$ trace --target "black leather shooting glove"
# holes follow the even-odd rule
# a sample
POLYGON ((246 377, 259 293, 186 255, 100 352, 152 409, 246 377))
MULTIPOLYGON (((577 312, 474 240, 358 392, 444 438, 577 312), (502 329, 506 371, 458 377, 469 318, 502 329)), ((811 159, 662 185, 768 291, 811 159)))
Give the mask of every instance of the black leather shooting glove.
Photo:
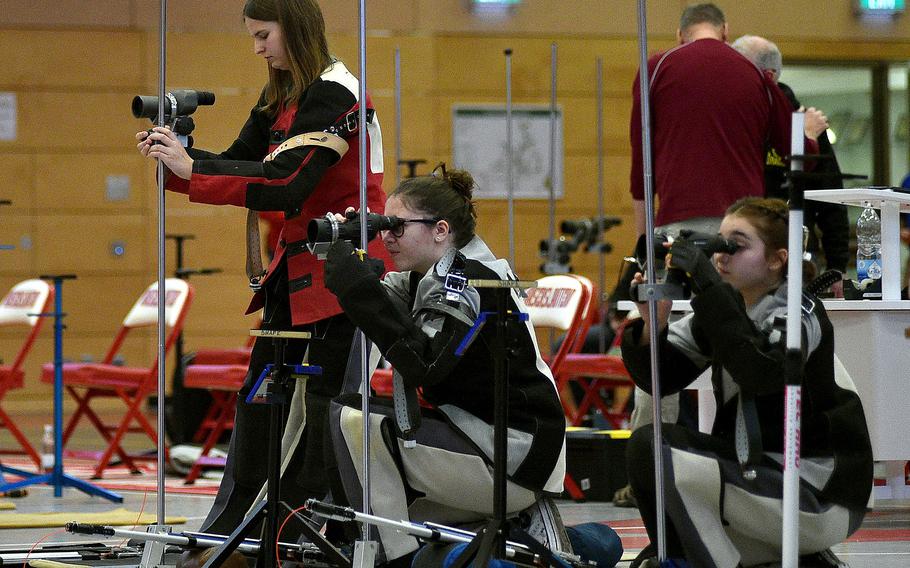
POLYGON ((685 272, 689 278, 694 291, 698 293, 717 283, 722 281, 709 257, 700 249, 682 238, 678 238, 673 243, 669 251, 669 264, 671 268, 679 269, 685 272))
POLYGON ((365 280, 376 280, 384 271, 384 264, 382 260, 368 257, 365 252, 358 252, 349 241, 339 240, 331 245, 327 252, 324 270, 325 286, 338 297, 343 298, 365 280))

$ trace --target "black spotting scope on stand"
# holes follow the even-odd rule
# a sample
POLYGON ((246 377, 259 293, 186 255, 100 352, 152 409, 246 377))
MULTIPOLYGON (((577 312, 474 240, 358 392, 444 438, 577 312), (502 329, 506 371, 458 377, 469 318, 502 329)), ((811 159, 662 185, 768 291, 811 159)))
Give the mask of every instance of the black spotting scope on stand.
MULTIPOLYGON (((191 147, 193 142, 190 135, 195 127, 193 119, 189 116, 200 106, 212 106, 215 101, 215 94, 207 91, 185 90, 175 90, 165 94, 163 123, 167 125, 173 132, 177 134, 184 146, 191 147)), ((159 97, 138 95, 133 98, 131 108, 133 116, 137 118, 148 118, 154 123, 158 122, 159 97)))

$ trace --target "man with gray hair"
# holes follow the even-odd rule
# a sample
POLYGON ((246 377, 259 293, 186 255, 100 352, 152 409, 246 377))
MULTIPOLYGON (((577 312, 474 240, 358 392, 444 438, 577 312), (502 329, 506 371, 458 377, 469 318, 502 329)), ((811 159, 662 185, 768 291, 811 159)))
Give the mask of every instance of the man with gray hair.
POLYGON ((760 36, 748 35, 743 35, 735 40, 732 44, 733 47, 747 58, 758 66, 761 70, 771 72, 775 81, 778 81, 782 70, 782 58, 781 53, 776 44, 760 36))
MULTIPOLYGON (((732 47, 738 51, 763 71, 770 74, 781 90, 788 98, 794 110, 803 110, 805 114, 805 134, 807 138, 817 141, 820 154, 829 155, 833 158, 818 163, 813 172, 828 174, 825 178, 814 178, 806 181, 805 190, 839 188, 844 186, 833 148, 826 132, 828 125, 827 119, 822 112, 813 107, 806 109, 801 105, 790 88, 779 81, 782 71, 782 55, 776 44, 760 36, 744 35, 734 41, 732 47)), ((845 273, 849 257, 849 225, 846 206, 807 200, 804 205, 804 222, 809 234, 806 248, 816 264, 819 251, 823 251, 826 269, 845 273), (816 234, 816 227, 821 237, 816 234)), ((783 154, 772 146, 767 149, 765 165, 766 196, 788 199, 787 191, 781 188, 785 180, 786 165, 780 158, 783 154)), ((843 281, 838 281, 831 287, 836 297, 843 297, 843 281)))

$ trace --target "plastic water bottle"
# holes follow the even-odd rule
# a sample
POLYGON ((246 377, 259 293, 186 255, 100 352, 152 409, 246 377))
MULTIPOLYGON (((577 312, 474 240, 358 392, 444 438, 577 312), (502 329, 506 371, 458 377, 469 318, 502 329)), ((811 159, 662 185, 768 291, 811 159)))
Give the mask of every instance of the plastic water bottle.
POLYGON ((55 450, 53 426, 49 424, 44 425, 42 438, 40 455, 41 467, 46 473, 53 469, 55 460, 55 450))
POLYGON ((881 223, 878 215, 872 207, 867 205, 857 220, 856 229, 857 251, 857 279, 861 284, 865 279, 879 280, 882 276, 881 239, 881 223))

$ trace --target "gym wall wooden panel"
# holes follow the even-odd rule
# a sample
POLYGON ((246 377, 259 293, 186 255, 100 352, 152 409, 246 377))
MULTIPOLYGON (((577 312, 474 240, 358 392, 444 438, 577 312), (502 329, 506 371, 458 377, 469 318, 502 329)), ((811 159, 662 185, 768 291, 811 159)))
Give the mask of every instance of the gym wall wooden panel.
MULTIPOLYGON (((184 268, 217 268, 230 275, 242 275, 245 280, 244 268, 246 249, 245 238, 246 209, 230 206, 214 206, 202 204, 190 203, 185 196, 168 192, 166 199, 167 216, 165 225, 167 234, 193 235, 193 239, 184 241, 184 268)), ((155 264, 157 257, 157 227, 149 227, 150 231, 147 252, 151 260, 148 275, 154 277, 155 264)), ((167 260, 166 271, 170 276, 176 267, 176 244, 168 240, 166 247, 167 260)))
MULTIPOLYGON (((606 2, 551 0, 541 0, 527 1, 512 10, 508 16, 494 15, 485 17, 472 12, 468 2, 460 0, 419 0, 419 28, 445 32, 500 33, 504 31, 511 34, 535 34, 542 30, 575 35, 600 35, 633 34, 637 28, 637 2, 633 0, 613 0, 606 2)), ((648 2, 648 33, 675 31, 678 24, 681 8, 686 4, 685 0, 648 2)))
MULTIPOLYGON (((131 87, 141 83, 143 69, 141 44, 144 34, 122 31, 18 30, 4 30, 0 37, 0 53, 8 54, 17 53, 18 57, 4 56, 0 69, 0 84, 7 85, 27 86, 34 88, 105 90, 110 87, 131 87)), ((86 110, 72 103, 65 106, 67 111, 78 116, 86 110)))
MULTIPOLYGON (((237 18, 238 28, 232 33, 169 33, 167 37, 167 56, 168 60, 167 83, 169 88, 186 88, 216 92, 216 107, 224 106, 217 98, 218 94, 235 95, 252 93, 250 101, 254 104, 261 89, 267 80, 267 63, 253 52, 253 42, 237 18)), ((157 30, 142 35, 145 39, 144 59, 147 87, 154 89, 147 94, 156 94, 159 50, 157 30)))
POLYGON ((43 273, 72 272, 82 275, 100 275, 141 274, 147 266, 154 264, 154 260, 147 255, 146 244, 152 233, 148 215, 109 213, 99 212, 92 214, 72 214, 34 215, 34 241, 35 269, 43 273), (116 256, 113 250, 118 244, 123 246, 123 255, 116 256))
POLYGON ((135 145, 131 136, 143 126, 129 112, 134 89, 121 92, 45 92, 33 90, 17 90, 18 106, 18 138, 14 141, 0 141, 0 153, 9 148, 41 152, 72 152, 77 149, 82 152, 90 152, 115 149, 121 151, 135 145))
MULTIPOLYGON (((3 0, 3 9, 0 13, 0 20, 4 25, 19 26, 40 26, 45 27, 54 26, 75 28, 82 26, 103 26, 111 28, 126 27, 134 23, 135 0, 93 0, 89 3, 82 0, 3 0)), ((149 5, 153 2, 143 2, 149 5)))
POLYGON ((16 247, 10 250, 0 250, 0 273, 13 279, 6 288, 0 288, 0 294, 5 294, 14 283, 32 277, 35 270, 32 253, 34 224, 31 217, 10 211, 6 205, 0 208, 0 243, 16 247))
MULTIPOLYGON (((595 215, 597 200, 597 154, 580 154, 565 157, 564 166, 566 177, 565 193, 573 199, 565 199, 557 205, 580 216, 595 215)), ((629 215, 630 219, 633 212, 629 195, 629 171, 632 163, 627 152, 615 155, 608 151, 604 157, 604 207, 606 215, 616 216, 629 215)))
POLYGON ((729 24, 731 40, 744 34, 763 35, 773 40, 777 38, 824 38, 847 44, 857 41, 905 39, 910 38, 910 21, 907 14, 892 20, 864 20, 854 15, 854 2, 826 2, 822 0, 794 0, 770 10, 768 3, 759 1, 745 2, 725 2, 721 4, 729 24))
MULTIPOLYGON (((12 201, 11 205, 0 206, 0 217, 5 220, 9 217, 26 211, 33 206, 34 160, 31 155, 23 154, 6 154, 0 153, 0 197, 12 201)), ((0 257, 0 264, 2 264, 2 257, 0 257)))
POLYGON ((143 214, 145 205, 144 188, 145 161, 135 151, 127 154, 125 150, 121 153, 101 154, 37 154, 33 190, 33 206, 36 211, 44 213, 56 212, 67 213, 101 211, 143 214), (124 177, 130 185, 126 193, 114 193, 111 200, 108 196, 108 176, 124 177))
POLYGON ((834 60, 839 61, 895 61, 906 62, 910 56, 910 41, 906 37, 900 41, 876 42, 867 38, 865 41, 825 41, 809 39, 800 40, 784 38, 776 42, 781 51, 785 65, 797 59, 816 61, 834 60))
MULTIPOLYGON (((505 16, 487 17, 472 12, 466 0, 370 0, 367 9, 367 29, 401 34, 418 33, 489 33, 522 35, 546 33, 556 35, 595 36, 634 36, 637 29, 637 0, 612 0, 606 3, 587 0, 528 0, 505 16)), ((910 19, 906 16, 883 22, 869 22, 854 17, 852 2, 824 0, 793 0, 769 9, 767 1, 718 2, 726 13, 733 38, 747 32, 775 37, 820 38, 834 41, 876 39, 910 38, 910 19)), ((0 25, 63 28, 87 27, 157 30, 159 18, 158 3, 145 0, 4 0, 0 25)), ((242 32, 242 0, 183 0, 168 3, 168 29, 181 32, 242 32)), ((356 35, 359 23, 357 0, 321 0, 321 4, 328 30, 356 35)), ((648 2, 647 22, 649 34, 673 35, 678 25, 680 12, 689 0, 648 2)))

